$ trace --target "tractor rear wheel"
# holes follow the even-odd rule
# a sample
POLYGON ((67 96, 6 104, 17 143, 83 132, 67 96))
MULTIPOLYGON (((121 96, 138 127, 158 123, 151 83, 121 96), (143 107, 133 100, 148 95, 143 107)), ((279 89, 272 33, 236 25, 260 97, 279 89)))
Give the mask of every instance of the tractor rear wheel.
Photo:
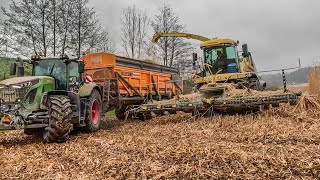
POLYGON ((43 139, 45 143, 56 142, 64 142, 68 140, 69 139, 69 135, 72 129, 72 125, 71 121, 72 115, 72 110, 71 103, 69 97, 61 95, 54 95, 49 97, 50 98, 49 113, 49 126, 45 128, 43 135, 43 139))
POLYGON ((89 101, 86 106, 86 117, 85 122, 86 124, 85 129, 90 132, 95 132, 99 130, 101 126, 102 110, 102 104, 101 97, 100 93, 96 90, 94 90, 90 97, 89 101))

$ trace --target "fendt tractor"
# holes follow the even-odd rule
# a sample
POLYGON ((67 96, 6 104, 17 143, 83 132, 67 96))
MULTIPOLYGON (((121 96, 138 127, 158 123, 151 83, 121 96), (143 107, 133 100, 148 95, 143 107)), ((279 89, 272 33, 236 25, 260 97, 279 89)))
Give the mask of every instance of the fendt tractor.
POLYGON ((18 59, 18 63, 12 64, 11 70, 10 74, 19 76, 13 78, 7 79, 0 82, 0 130, 9 130, 24 129, 25 134, 31 135, 42 134, 44 142, 63 142, 67 140, 72 129, 83 129, 90 132, 94 132, 99 130, 101 125, 101 120, 107 111, 115 109, 116 115, 119 119, 124 119, 126 107, 130 105, 138 105, 152 99, 159 100, 172 98, 182 90, 181 80, 176 69, 142 61, 121 57, 108 53, 93 53, 88 54, 81 58, 74 58, 64 55, 60 57, 48 57, 34 56, 29 60, 24 60, 18 59), (23 63, 28 63, 32 65, 32 75, 24 77, 24 70, 23 63))

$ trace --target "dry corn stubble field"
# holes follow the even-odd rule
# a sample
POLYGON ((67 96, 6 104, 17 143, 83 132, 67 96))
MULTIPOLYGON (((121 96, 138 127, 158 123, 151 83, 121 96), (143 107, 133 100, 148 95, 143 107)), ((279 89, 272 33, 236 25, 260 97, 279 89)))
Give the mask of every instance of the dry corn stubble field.
POLYGON ((39 179, 88 179, 109 178, 116 179, 135 178, 173 179, 180 178, 251 179, 299 178, 308 179, 320 179, 320 111, 297 111, 293 113, 294 107, 284 106, 279 109, 272 109, 259 114, 242 116, 223 116, 217 115, 211 118, 195 120, 188 114, 180 114, 161 117, 148 121, 129 121, 107 120, 100 131, 92 134, 82 133, 75 133, 67 143, 55 144, 43 144, 40 138, 25 135, 20 131, 0 133, 0 179, 10 178, 39 179))

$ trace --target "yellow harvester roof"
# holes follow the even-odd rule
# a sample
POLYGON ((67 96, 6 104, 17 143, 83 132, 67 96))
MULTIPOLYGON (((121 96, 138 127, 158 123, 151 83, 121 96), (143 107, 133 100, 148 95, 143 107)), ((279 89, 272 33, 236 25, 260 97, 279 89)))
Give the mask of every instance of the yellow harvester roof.
POLYGON ((237 42, 231 39, 227 38, 214 38, 216 39, 212 39, 201 43, 200 46, 202 48, 211 47, 222 46, 228 44, 233 45, 237 45, 237 42))

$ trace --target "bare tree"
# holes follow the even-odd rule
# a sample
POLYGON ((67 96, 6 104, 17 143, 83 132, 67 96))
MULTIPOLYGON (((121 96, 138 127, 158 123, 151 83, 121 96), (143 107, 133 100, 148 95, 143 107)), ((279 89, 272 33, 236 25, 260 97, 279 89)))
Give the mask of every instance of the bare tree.
POLYGON ((52 5, 53 21, 52 19, 53 23, 53 55, 56 56, 56 33, 57 35, 56 30, 57 19, 56 16, 56 0, 52 0, 52 5))
POLYGON ((7 32, 6 28, 7 29, 4 23, 0 20, 0 47, 1 51, 0 52, 0 56, 5 56, 5 58, 8 54, 8 39, 7 32))
POLYGON ((95 13, 94 9, 88 6, 89 0, 23 0, 19 1, 12 1, 12 3, 8 9, 1 7, 3 13, 6 18, 3 20, 2 25, 6 27, 6 35, 1 37, 0 38, 5 39, 12 54, 20 54, 26 56, 28 56, 42 52, 44 56, 69 53, 81 55, 81 51, 85 51, 89 49, 98 48, 103 45, 105 48, 108 43, 109 49, 112 49, 112 42, 107 31, 102 28, 95 13))
POLYGON ((10 7, 9 11, 2 7, 2 13, 9 18, 3 22, 7 28, 7 40, 16 41, 15 43, 13 42, 7 43, 13 45, 9 48, 11 48, 15 51, 27 50, 27 51, 32 49, 36 55, 40 50, 46 55, 47 48, 46 37, 48 31, 46 21, 47 16, 46 15, 48 5, 48 1, 43 0, 39 1, 33 0, 22 0, 19 4, 13 1, 10 7))
POLYGON ((140 59, 143 53, 144 46, 144 42, 146 37, 147 27, 149 23, 146 12, 142 11, 134 6, 131 6, 126 9, 125 9, 123 13, 123 17, 121 18, 122 28, 121 27, 122 33, 122 45, 125 51, 126 55, 128 57, 140 59))
MULTIPOLYGON (((164 37, 159 40, 158 45, 159 45, 158 52, 162 58, 163 62, 163 65, 170 66, 189 66, 189 60, 188 58, 191 54, 194 49, 191 43, 188 42, 183 39, 175 37, 164 37)), ((180 24, 178 16, 174 13, 172 8, 167 5, 163 5, 159 10, 159 14, 155 16, 155 17, 151 24, 153 28, 154 32, 160 32, 164 33, 175 32, 185 32, 186 30, 185 26, 180 24)))
POLYGON ((96 35, 92 36, 92 38, 90 40, 90 45, 88 50, 91 52, 97 51, 110 52, 115 52, 115 45, 114 41, 110 38, 108 30, 104 29, 96 35))
POLYGON ((56 22, 60 22, 56 24, 57 28, 56 33, 59 35, 56 40, 57 42, 57 46, 58 46, 60 50, 59 49, 60 54, 65 54, 68 49, 71 49, 67 47, 70 43, 71 39, 70 37, 72 33, 71 26, 71 25, 73 22, 71 15, 73 12, 73 7, 76 5, 70 1, 66 0, 62 0, 57 4, 56 5, 56 14, 58 14, 56 18, 56 22))

